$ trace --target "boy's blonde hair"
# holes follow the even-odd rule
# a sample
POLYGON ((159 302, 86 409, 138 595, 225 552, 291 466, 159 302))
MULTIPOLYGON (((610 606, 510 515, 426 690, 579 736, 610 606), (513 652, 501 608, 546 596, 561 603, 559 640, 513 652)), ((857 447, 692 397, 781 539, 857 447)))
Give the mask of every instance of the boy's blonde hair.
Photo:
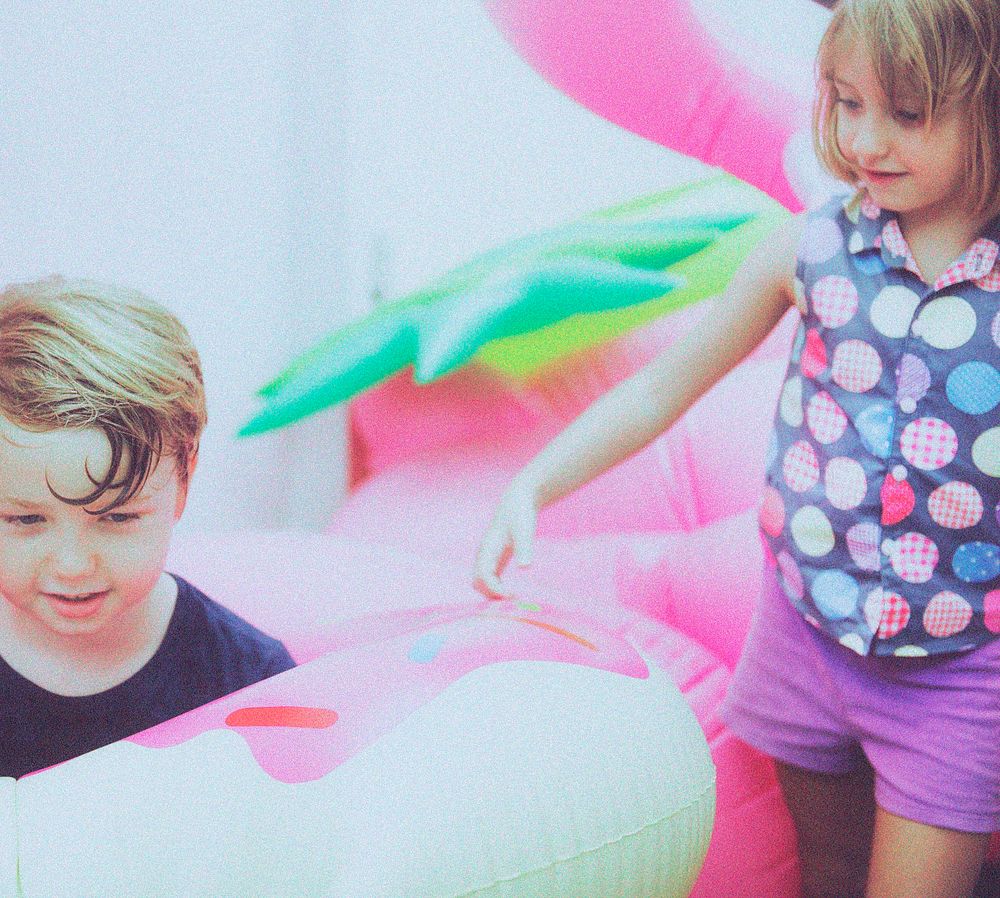
POLYGON ((832 81, 837 54, 845 44, 867 53, 882 91, 892 101, 904 97, 920 102, 926 127, 947 103, 957 99, 968 103, 970 139, 966 162, 966 181, 978 199, 972 214, 991 218, 1000 213, 1000 0, 840 0, 821 42, 817 60, 817 95, 813 113, 813 136, 819 159, 835 177, 853 183, 857 176, 837 145, 837 90, 832 81))
POLYGON ((111 502, 93 513, 100 514, 123 504, 140 491, 161 457, 173 457, 181 484, 186 487, 207 417, 200 360, 185 328, 170 312, 137 291, 94 282, 53 277, 35 282, 9 285, 0 296, 0 414, 23 430, 46 431, 58 428, 98 428, 106 435, 111 447, 111 465, 100 481, 87 471, 95 489, 85 497, 59 499, 75 505, 89 505, 111 491, 111 502))

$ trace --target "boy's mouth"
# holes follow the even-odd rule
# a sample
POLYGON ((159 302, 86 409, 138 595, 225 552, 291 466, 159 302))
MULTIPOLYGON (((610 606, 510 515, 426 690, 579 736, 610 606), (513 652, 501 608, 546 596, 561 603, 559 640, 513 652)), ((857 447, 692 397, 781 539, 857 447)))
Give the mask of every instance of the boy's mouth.
POLYGON ((102 591, 86 593, 66 594, 45 593, 53 610, 61 617, 74 619, 88 617, 98 612, 102 606, 102 601, 110 592, 110 588, 102 591))

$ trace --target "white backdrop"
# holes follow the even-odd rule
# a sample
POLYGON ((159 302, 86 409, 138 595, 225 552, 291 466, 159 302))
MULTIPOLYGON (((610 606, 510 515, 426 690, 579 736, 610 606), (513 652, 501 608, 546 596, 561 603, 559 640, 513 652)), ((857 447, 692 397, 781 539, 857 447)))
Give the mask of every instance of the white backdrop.
POLYGON ((338 409, 276 434, 236 441, 233 433, 257 406, 251 392, 321 334, 367 311, 375 291, 391 298, 498 242, 682 180, 703 168, 629 134, 583 110, 542 82, 507 46, 474 0, 281 0, 150 3, 17 0, 0 17, 0 228, 0 281, 23 280, 54 272, 119 281, 144 290, 174 310, 189 327, 203 357, 211 418, 183 527, 187 529, 321 525, 343 493, 343 415, 338 409))

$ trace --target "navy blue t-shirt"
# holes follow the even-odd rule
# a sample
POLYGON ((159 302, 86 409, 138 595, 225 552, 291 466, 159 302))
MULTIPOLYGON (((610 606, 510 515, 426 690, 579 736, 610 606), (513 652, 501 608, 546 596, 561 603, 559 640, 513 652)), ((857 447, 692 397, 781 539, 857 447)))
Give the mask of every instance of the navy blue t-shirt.
POLYGON ((295 666, 283 643, 266 635, 183 580, 175 576, 178 586, 177 603, 161 645, 147 664, 127 680, 105 691, 89 696, 63 696, 51 693, 22 676, 0 658, 0 777, 18 777, 69 759, 134 734, 180 714, 295 666))

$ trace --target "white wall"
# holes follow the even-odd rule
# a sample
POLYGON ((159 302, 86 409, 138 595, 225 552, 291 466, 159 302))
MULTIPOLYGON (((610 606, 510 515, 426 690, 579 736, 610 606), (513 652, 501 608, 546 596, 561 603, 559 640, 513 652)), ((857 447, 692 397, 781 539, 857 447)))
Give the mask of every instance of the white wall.
POLYGON ((391 298, 496 243, 689 177, 701 168, 602 121, 546 86, 502 41, 475 0, 301 0, 147 3, 23 0, 8 5, 0 25, 0 229, 0 281, 23 280, 56 271, 129 283, 162 300, 185 320, 202 354, 208 390, 210 423, 184 526, 189 529, 321 524, 341 493, 343 482, 342 415, 337 410, 273 435, 236 442, 232 434, 257 406, 251 392, 318 335, 366 311, 374 287, 391 298))

